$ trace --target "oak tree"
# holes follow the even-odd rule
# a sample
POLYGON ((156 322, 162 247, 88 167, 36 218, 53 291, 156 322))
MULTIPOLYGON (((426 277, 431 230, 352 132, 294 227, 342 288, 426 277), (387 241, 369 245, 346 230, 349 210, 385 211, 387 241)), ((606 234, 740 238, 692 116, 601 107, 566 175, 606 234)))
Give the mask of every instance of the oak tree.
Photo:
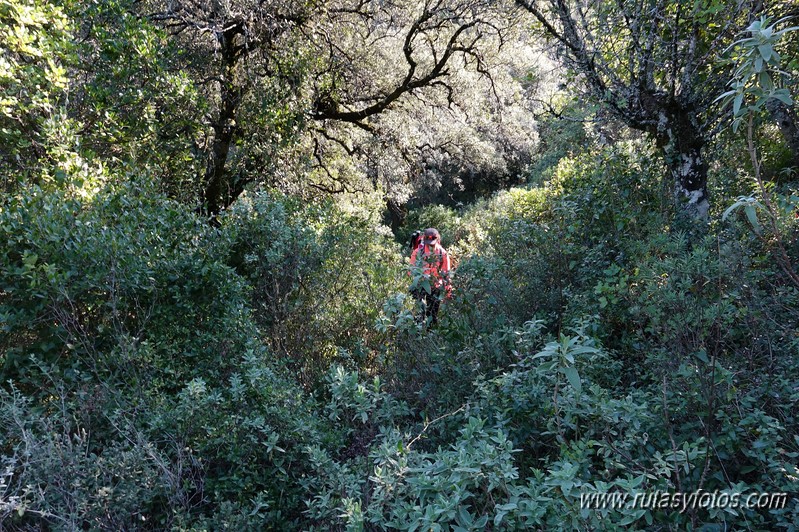
POLYGON ((693 219, 705 219, 708 213, 706 145, 721 116, 714 99, 725 90, 730 71, 719 66, 718 56, 748 24, 760 5, 757 1, 723 2, 715 0, 620 0, 616 2, 592 2, 564 0, 515 0, 523 10, 533 15, 542 34, 554 44, 557 56, 570 69, 578 74, 590 97, 602 103, 619 119, 631 128, 644 132, 655 141, 665 157, 674 185, 675 196, 683 211, 693 219))

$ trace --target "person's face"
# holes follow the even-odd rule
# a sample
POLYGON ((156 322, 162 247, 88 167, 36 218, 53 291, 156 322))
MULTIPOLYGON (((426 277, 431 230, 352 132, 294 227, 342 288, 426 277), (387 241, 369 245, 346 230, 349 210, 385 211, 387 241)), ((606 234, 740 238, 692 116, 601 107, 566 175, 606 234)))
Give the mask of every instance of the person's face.
POLYGON ((429 238, 426 238, 425 241, 426 246, 430 247, 434 247, 436 244, 438 240, 437 238, 433 237, 429 238))

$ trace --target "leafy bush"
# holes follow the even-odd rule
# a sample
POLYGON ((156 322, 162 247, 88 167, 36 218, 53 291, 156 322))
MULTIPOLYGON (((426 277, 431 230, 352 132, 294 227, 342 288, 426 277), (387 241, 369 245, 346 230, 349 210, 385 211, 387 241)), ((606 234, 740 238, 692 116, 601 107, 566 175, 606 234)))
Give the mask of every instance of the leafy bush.
POLYGON ((58 103, 65 94, 68 83, 66 67, 75 59, 70 49, 70 21, 60 6, 49 3, 38 4, 28 0, 3 0, 0 4, 0 59, 0 103, 0 143, 3 147, 0 157, 0 189, 8 191, 24 188, 24 184, 38 182, 42 168, 47 166, 47 159, 44 155, 52 139, 47 130, 58 129, 57 123, 65 118, 58 103))
POLYGON ((0 447, 3 451, 3 471, 0 475, 0 493, 4 494, 0 506, 0 523, 12 530, 24 530, 47 526, 60 530, 140 528, 150 526, 153 507, 156 503, 180 506, 183 486, 170 482, 168 476, 172 471, 163 468, 168 461, 153 443, 127 427, 121 428, 119 438, 112 441, 99 441, 91 430, 75 422, 76 411, 64 404, 59 412, 44 416, 17 390, 12 388, 10 392, 0 389, 0 447))
POLYGON ((65 7, 72 19, 78 22, 79 39, 74 47, 76 64, 70 89, 70 114, 83 125, 80 134, 80 148, 117 172, 131 167, 148 172, 171 198, 193 205, 197 202, 197 177, 203 175, 204 166, 197 156, 196 139, 205 134, 202 127, 203 115, 209 112, 207 102, 186 71, 176 68, 175 60, 178 55, 175 42, 169 39, 167 32, 156 27, 149 18, 135 15, 135 3, 128 0, 105 0, 91 3, 67 1, 65 7))
POLYGON ((267 331, 273 351, 282 357, 311 383, 318 383, 333 361, 361 367, 371 364, 384 343, 384 336, 373 328, 386 298, 405 288, 405 273, 401 257, 387 238, 374 229, 375 220, 347 213, 331 202, 315 205, 302 205, 295 199, 264 194, 237 203, 223 222, 232 241, 231 265, 253 286, 252 305, 259 323, 267 331))
POLYGON ((0 310, 6 318, 7 350, 4 359, 4 376, 29 387, 36 387, 38 373, 30 364, 30 355, 58 365, 61 370, 87 371, 96 376, 120 375, 141 385, 155 377, 151 372, 170 368, 160 376, 175 383, 194 373, 220 369, 216 357, 242 345, 242 321, 245 317, 246 287, 215 255, 214 247, 205 244, 216 237, 210 228, 155 193, 143 182, 141 186, 131 183, 118 187, 111 185, 84 199, 56 190, 50 192, 36 188, 6 202, 2 214, 2 239, 7 242, 2 255, 3 298, 0 310), (148 350, 157 360, 131 358, 148 350), (215 334, 221 330, 230 331, 222 338, 215 334), (136 349, 145 344, 149 350, 136 349))
POLYGON ((10 387, 2 402, 14 416, 5 419, 4 440, 0 444, 10 472, 6 477, 16 503, 7 512, 21 512, 19 527, 44 523, 63 528, 117 528, 217 522, 227 505, 246 509, 252 523, 288 523, 298 518, 300 499, 295 476, 303 468, 288 469, 294 441, 322 441, 302 393, 269 365, 275 360, 263 346, 249 308, 250 289, 226 263, 232 249, 229 238, 161 196, 143 180, 77 194, 85 189, 47 190, 35 187, 15 197, 7 197, 0 213, 0 230, 6 244, 0 256, 2 279, 0 310, 4 321, 2 381, 10 387), (29 493, 26 486, 47 486, 29 493))
MULTIPOLYGON (((457 275, 455 297, 445 311, 441 328, 425 336, 426 351, 405 343, 404 352, 426 353, 420 368, 409 363, 399 375, 423 375, 424 410, 440 415, 468 400, 471 412, 503 432, 520 452, 513 461, 521 480, 508 488, 516 505, 501 518, 510 527, 535 526, 589 528, 692 526, 722 522, 729 526, 792 526, 796 512, 795 502, 780 510, 746 509, 696 509, 681 513, 653 509, 588 511, 580 508, 579 494, 591 491, 664 492, 686 491, 793 492, 796 477, 792 462, 798 444, 787 437, 795 423, 795 368, 782 366, 796 360, 796 295, 767 246, 733 228, 715 225, 706 237, 668 229, 671 207, 659 187, 660 163, 636 142, 603 150, 594 157, 560 161, 553 181, 543 188, 510 191, 464 211, 459 223, 469 229, 457 275), (440 381, 431 370, 440 357, 450 369, 440 381), (561 336, 567 322, 581 321, 576 338, 561 336), (576 348, 594 350, 572 360, 562 354, 576 348), (523 502, 536 511, 521 518, 516 513, 523 502), (536 332, 525 330, 525 319, 536 332)), ((446 422, 427 432, 433 445, 453 445, 457 423, 446 422)), ((436 513, 441 502, 429 500, 419 508, 436 513)), ((359 505, 360 516, 369 516, 366 504, 359 505)), ((418 515, 405 524, 422 522, 418 515)))

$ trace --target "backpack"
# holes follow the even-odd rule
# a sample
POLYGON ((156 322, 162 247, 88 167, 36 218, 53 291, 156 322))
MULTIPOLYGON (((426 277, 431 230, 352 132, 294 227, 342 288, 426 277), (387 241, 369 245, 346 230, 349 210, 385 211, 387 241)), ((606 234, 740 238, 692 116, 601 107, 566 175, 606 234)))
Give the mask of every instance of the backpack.
POLYGON ((409 248, 412 253, 416 249, 417 249, 422 240, 423 235, 423 231, 417 230, 413 232, 410 238, 409 244, 409 248))

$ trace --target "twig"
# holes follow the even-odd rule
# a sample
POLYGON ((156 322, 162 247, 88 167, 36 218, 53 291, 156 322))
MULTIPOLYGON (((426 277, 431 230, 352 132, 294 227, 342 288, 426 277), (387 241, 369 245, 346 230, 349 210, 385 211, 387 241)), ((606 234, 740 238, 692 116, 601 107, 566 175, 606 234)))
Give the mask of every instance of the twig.
POLYGON ((673 430, 669 416, 669 412, 667 400, 667 377, 664 372, 663 379, 663 404, 665 421, 669 437, 672 447, 675 479, 677 487, 677 491, 682 492, 680 475, 679 474, 679 466, 677 462, 677 455, 678 449, 674 439, 673 430))
POLYGON ((456 410, 452 412, 444 414, 436 418, 431 421, 425 421, 424 426, 421 432, 408 443, 406 447, 409 450, 414 443, 422 437, 422 436, 431 425, 447 417, 452 416, 465 409, 468 405, 468 403, 463 405, 456 410))

